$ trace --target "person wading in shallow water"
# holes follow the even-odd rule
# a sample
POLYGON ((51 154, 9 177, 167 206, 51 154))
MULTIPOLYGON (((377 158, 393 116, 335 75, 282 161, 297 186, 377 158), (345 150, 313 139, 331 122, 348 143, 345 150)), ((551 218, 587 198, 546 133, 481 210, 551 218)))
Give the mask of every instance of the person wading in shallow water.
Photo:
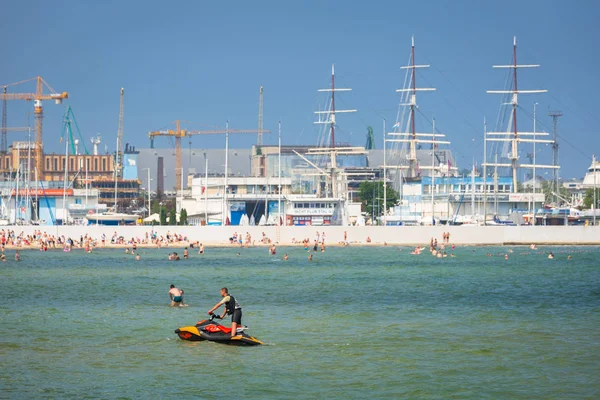
POLYGON ((175 287, 172 283, 170 286, 169 294, 171 301, 171 306, 183 306, 185 305, 183 299, 184 291, 175 287))
POLYGON ((224 286, 221 291, 222 300, 215 305, 208 313, 210 315, 222 305, 225 305, 225 311, 222 317, 223 319, 227 315, 231 315, 232 317, 231 333, 232 339, 239 335, 237 335, 237 327, 241 326, 242 312, 242 308, 234 297, 228 293, 228 289, 224 286))

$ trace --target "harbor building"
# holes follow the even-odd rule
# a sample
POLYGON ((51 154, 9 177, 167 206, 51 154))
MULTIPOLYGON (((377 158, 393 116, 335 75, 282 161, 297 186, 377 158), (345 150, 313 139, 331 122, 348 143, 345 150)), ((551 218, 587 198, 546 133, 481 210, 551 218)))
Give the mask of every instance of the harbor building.
POLYGON ((102 212, 106 210, 106 205, 98 203, 98 189, 64 189, 62 182, 59 184, 50 182, 43 186, 32 186, 18 189, 7 182, 0 182, 0 225, 17 224, 27 224, 31 221, 38 225, 88 224, 84 217, 90 212, 102 212))
POLYGON ((92 154, 81 153, 74 145, 74 153, 69 155, 52 153, 43 154, 42 161, 43 170, 40 174, 35 168, 35 160, 32 156, 35 144, 31 142, 16 141, 9 147, 7 152, 0 155, 0 190, 2 191, 0 221, 7 223, 25 223, 29 221, 47 225, 85 223, 83 217, 89 213, 104 212, 108 205, 114 205, 115 201, 122 202, 138 198, 140 193, 140 182, 138 178, 137 158, 138 153, 133 147, 126 145, 123 154, 123 178, 116 180, 115 191, 114 162, 114 153, 99 154, 96 143, 92 154))

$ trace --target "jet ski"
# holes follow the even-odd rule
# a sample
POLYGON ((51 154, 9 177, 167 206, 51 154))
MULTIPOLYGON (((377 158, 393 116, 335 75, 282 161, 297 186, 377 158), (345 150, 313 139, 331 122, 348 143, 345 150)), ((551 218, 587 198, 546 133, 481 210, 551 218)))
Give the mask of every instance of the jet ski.
POLYGON ((201 341, 206 340, 224 344, 246 346, 262 345, 263 343, 257 339, 248 335, 245 331, 248 327, 242 326, 237 328, 237 335, 231 338, 231 329, 214 322, 214 318, 223 319, 218 315, 212 314, 209 320, 204 320, 200 321, 194 326, 188 326, 179 328, 174 331, 182 340, 195 341, 201 341))

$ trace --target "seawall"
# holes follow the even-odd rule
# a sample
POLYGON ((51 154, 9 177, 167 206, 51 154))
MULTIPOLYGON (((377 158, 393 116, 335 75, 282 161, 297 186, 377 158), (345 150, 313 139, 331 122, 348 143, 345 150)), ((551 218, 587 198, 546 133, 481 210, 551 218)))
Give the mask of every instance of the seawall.
POLYGON ((441 242, 443 232, 450 232, 450 242, 459 245, 527 245, 533 243, 559 245, 600 245, 600 226, 427 226, 393 227, 364 226, 358 227, 327 226, 283 227, 268 226, 127 226, 9 226, 3 228, 13 230, 17 233, 31 234, 35 229, 54 235, 62 235, 76 239, 86 234, 99 239, 105 232, 108 243, 115 232, 126 239, 135 238, 144 238, 147 233, 157 232, 158 235, 165 235, 169 232, 186 236, 192 241, 199 241, 208 245, 225 245, 229 243, 228 239, 236 232, 245 236, 246 232, 250 233, 253 241, 259 242, 263 232, 275 243, 282 245, 291 245, 294 240, 299 241, 306 238, 313 241, 317 232, 326 234, 326 244, 332 245, 343 241, 345 231, 347 235, 347 241, 352 244, 367 244, 367 238, 372 239, 370 244, 419 245, 428 244, 432 236, 441 242))

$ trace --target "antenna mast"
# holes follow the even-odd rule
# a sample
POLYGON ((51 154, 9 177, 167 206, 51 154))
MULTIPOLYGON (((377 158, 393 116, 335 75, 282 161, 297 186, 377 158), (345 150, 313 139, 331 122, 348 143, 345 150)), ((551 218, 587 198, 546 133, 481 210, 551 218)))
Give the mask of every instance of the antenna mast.
POLYGON ((494 65, 493 68, 508 68, 513 70, 513 86, 512 90, 489 90, 485 93, 496 94, 511 94, 511 100, 508 104, 512 106, 512 132, 508 131, 504 132, 488 132, 487 136, 495 136, 497 137, 487 138, 487 141, 498 142, 507 142, 511 143, 511 151, 508 156, 510 163, 495 163, 487 164, 487 166, 502 167, 510 167, 512 170, 513 192, 517 194, 517 174, 518 168, 558 168, 558 166, 541 165, 531 164, 518 164, 519 154, 519 143, 542 143, 553 144, 553 140, 536 139, 536 136, 548 136, 549 134, 545 132, 519 132, 517 129, 517 120, 518 94, 527 94, 546 93, 548 90, 519 90, 517 84, 517 69, 522 68, 536 68, 540 66, 539 64, 517 64, 517 45, 516 36, 513 39, 513 65, 494 65), (525 138, 525 136, 533 136, 533 139, 525 138))
POLYGON ((335 137, 336 113, 347 113, 356 112, 356 109, 348 110, 336 110, 335 105, 335 92, 344 92, 351 91, 351 88, 335 88, 335 73, 334 66, 332 63, 331 76, 331 89, 318 89, 318 92, 331 92, 331 106, 330 110, 322 111, 316 111, 315 114, 319 115, 319 120, 314 122, 316 124, 330 124, 331 148, 335 150, 335 137), (329 117, 325 120, 321 120, 320 115, 325 114, 329 117))
POLYGON ((557 203, 558 201, 557 195, 559 191, 558 183, 559 179, 558 169, 559 157, 558 132, 558 118, 563 115, 561 111, 556 110, 554 111, 550 111, 548 115, 552 117, 553 121, 553 136, 554 142, 552 145, 553 154, 552 159, 552 165, 555 167, 552 172, 553 187, 554 197, 554 202, 557 203))

